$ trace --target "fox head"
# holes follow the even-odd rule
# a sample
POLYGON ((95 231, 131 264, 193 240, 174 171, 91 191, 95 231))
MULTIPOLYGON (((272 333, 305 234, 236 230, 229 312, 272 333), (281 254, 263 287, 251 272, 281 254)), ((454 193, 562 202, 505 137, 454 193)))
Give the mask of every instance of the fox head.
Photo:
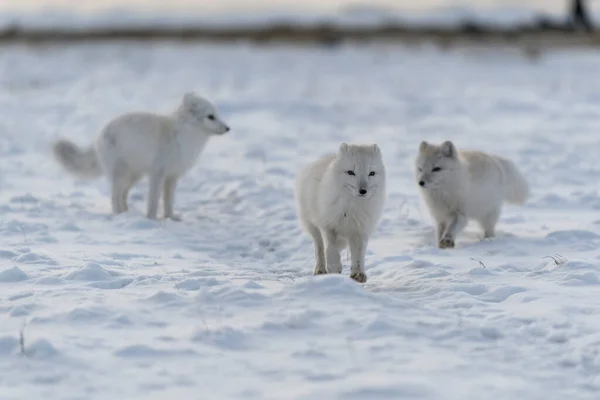
POLYGON ((452 180, 460 173, 460 163, 457 150, 452 141, 446 141, 440 145, 433 145, 424 141, 420 143, 419 152, 416 161, 416 179, 417 183, 422 189, 431 190, 438 188, 445 182, 452 180))
POLYGON ((230 129, 220 118, 213 104, 206 99, 193 92, 189 92, 184 95, 180 109, 186 116, 191 117, 195 124, 199 124, 201 127, 203 132, 211 134, 223 134, 229 131, 230 129))
POLYGON ((339 175, 339 181, 343 189, 348 190, 352 196, 368 199, 380 190, 385 190, 385 170, 380 149, 376 144, 370 145, 357 145, 342 143, 339 148, 335 162, 333 165, 335 173, 339 175))

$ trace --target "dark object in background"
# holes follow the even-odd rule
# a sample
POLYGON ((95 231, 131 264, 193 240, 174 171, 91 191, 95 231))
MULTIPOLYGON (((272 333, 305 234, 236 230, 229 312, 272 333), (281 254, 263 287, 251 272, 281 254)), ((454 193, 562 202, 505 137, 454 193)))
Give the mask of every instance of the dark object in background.
POLYGON ((579 29, 577 28, 582 27, 589 32, 593 31, 593 25, 589 16, 587 9, 583 0, 572 0, 571 22, 574 29, 579 29))

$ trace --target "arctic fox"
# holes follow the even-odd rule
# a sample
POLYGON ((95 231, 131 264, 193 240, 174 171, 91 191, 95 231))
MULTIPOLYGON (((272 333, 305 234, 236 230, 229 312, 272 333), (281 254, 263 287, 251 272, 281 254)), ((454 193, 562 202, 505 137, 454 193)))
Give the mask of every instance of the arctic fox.
POLYGON ((296 180, 295 192, 300 222, 313 239, 316 259, 314 274, 342 273, 340 251, 350 245, 351 263, 350 277, 358 282, 366 282, 367 278, 365 271, 365 254, 369 238, 379 219, 386 199, 385 170, 380 150, 377 145, 349 145, 342 142, 337 153, 324 156, 301 170, 296 180))
POLYGON ((111 184, 112 200, 112 212, 117 214, 128 210, 127 200, 129 191, 144 175, 149 175, 149 189, 147 207, 147 217, 153 219, 157 218, 159 200, 162 190, 163 194, 164 217, 176 220, 181 219, 173 213, 174 199, 177 180, 194 165, 210 136, 223 134, 231 129, 219 117, 214 106, 207 100, 191 91, 184 95, 179 107, 172 115, 161 115, 144 112, 127 113, 112 120, 102 130, 91 147, 84 149, 67 140, 58 140, 53 145, 53 152, 59 163, 69 172, 81 178, 92 179, 106 175, 111 184))
POLYGON ((423 197, 436 223, 436 235, 437 243, 440 248, 454 248, 456 235, 465 227, 469 219, 475 219, 482 227, 486 238, 494 236, 496 224, 499 218, 503 203, 524 204, 529 195, 529 184, 514 163, 501 157, 477 151, 458 151, 450 140, 438 146, 423 141, 420 145, 419 153, 416 162, 417 171, 416 176, 423 197))

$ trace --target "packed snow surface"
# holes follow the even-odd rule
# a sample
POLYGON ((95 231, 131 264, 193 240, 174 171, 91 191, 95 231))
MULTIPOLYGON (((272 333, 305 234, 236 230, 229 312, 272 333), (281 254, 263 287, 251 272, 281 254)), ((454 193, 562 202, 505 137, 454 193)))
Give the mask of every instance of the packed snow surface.
POLYGON ((534 400, 595 399, 600 397, 600 171, 599 161, 600 97, 600 54, 575 51, 545 54, 535 61, 509 49, 455 49, 444 53, 432 48, 381 46, 310 48, 187 45, 164 42, 40 47, 5 46, 0 53, 0 395, 3 400, 44 399, 346 399, 534 400), (175 205, 184 222, 146 220, 144 216, 147 184, 143 182, 133 190, 130 213, 112 217, 107 181, 77 181, 60 169, 51 157, 50 142, 62 136, 86 146, 110 118, 127 111, 171 112, 188 89, 212 99, 233 131, 211 140, 197 166, 180 181, 175 205), (380 144, 387 165, 389 201, 367 252, 368 283, 361 285, 349 280, 347 255, 343 275, 312 277, 313 247, 296 222, 292 185, 298 168, 324 153, 336 150, 342 141, 380 144), (506 206, 495 239, 481 241, 479 227, 470 225, 450 251, 434 247, 432 224, 413 178, 414 160, 420 140, 437 142, 452 139, 457 147, 490 151, 516 161, 531 182, 532 197, 525 207, 506 206))

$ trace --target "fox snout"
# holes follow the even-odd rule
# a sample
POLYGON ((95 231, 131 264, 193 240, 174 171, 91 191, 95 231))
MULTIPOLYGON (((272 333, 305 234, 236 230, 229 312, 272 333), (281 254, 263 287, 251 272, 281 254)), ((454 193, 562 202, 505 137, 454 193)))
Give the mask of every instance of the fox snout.
POLYGON ((218 135, 223 135, 231 130, 231 128, 227 125, 225 123, 221 122, 219 128, 218 126, 213 132, 218 135))
POLYGON ((363 197, 364 196, 368 193, 367 185, 366 182, 362 182, 359 184, 359 188, 358 192, 359 196, 363 197))
POLYGON ((421 173, 417 175, 416 180, 418 184, 421 188, 425 188, 426 186, 430 186, 429 184, 431 183, 431 179, 429 175, 425 173, 421 173))

